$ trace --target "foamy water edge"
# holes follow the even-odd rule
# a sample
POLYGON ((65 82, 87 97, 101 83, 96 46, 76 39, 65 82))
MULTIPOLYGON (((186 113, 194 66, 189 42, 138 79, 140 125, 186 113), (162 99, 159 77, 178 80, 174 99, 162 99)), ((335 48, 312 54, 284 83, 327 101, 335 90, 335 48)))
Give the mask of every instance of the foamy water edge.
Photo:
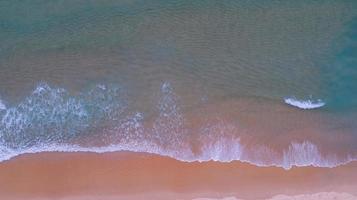
POLYGON ((277 152, 264 145, 256 146, 249 148, 242 144, 239 137, 225 137, 224 133, 232 132, 235 128, 233 124, 222 122, 216 122, 212 124, 206 124, 199 128, 200 136, 199 141, 210 141, 202 145, 200 154, 194 153, 188 144, 181 143, 186 139, 184 136, 187 131, 184 127, 185 119, 178 103, 178 98, 174 92, 172 85, 168 82, 164 82, 161 87, 157 108, 159 115, 150 128, 144 127, 143 122, 144 117, 143 113, 137 112, 123 118, 117 119, 126 107, 125 98, 120 89, 100 84, 78 97, 71 97, 64 88, 53 88, 45 83, 40 83, 34 90, 31 95, 18 105, 0 110, 0 161, 8 160, 21 154, 47 152, 88 152, 99 153, 125 151, 151 153, 163 156, 168 156, 177 160, 187 162, 202 162, 209 161, 228 162, 237 161, 246 162, 258 166, 273 166, 289 169, 294 166, 301 167, 307 166, 322 167, 335 167, 357 160, 355 155, 346 155, 339 159, 334 155, 322 155, 317 145, 309 141, 292 141, 288 147, 281 152, 277 152), (111 144, 97 147, 66 143, 62 141, 71 141, 78 133, 85 132, 92 126, 99 122, 94 121, 99 116, 103 120, 115 120, 119 124, 107 133, 103 133, 103 138, 113 142, 111 144), (269 162, 259 158, 270 158, 269 162), (55 126, 55 130, 47 128, 55 126), (39 134, 34 136, 28 133, 39 134))
MULTIPOLYGON (((277 195, 271 198, 265 199, 266 200, 357 200, 357 196, 348 193, 328 192, 319 192, 321 193, 308 194, 292 195, 294 196, 288 195, 277 195)), ((196 198, 191 200, 244 200, 239 198, 233 197, 225 197, 223 198, 196 198)))

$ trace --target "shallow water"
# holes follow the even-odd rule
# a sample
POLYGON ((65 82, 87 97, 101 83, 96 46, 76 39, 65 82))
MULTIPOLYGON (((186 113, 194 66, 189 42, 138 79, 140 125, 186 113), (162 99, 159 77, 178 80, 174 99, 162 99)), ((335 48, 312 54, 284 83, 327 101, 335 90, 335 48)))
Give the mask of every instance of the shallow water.
POLYGON ((25 152, 52 151, 104 151, 125 150, 151 152, 170 156, 185 161, 214 159, 221 161, 242 160, 258 165, 276 165, 286 168, 309 165, 332 167, 357 159, 357 105, 356 34, 357 4, 352 1, 283 1, 260 2, 254 1, 199 1, 167 1, 108 1, 104 2, 68 1, 6 1, 0 2, 0 146, 0 161, 25 152))

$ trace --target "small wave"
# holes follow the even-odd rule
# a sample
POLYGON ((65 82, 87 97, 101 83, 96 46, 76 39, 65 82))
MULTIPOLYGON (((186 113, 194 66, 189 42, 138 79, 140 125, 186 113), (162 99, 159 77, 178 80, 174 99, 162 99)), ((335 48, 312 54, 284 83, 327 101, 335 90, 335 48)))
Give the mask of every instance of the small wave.
POLYGON ((308 99, 310 100, 301 100, 297 99, 294 97, 290 97, 288 98, 284 98, 284 102, 289 105, 303 109, 314 109, 319 108, 325 106, 325 102, 324 102, 320 99, 314 100, 308 99))
POLYGON ((231 137, 227 136, 223 137, 224 133, 234 132, 235 127, 233 125, 229 124, 220 121, 213 124, 209 124, 201 128, 200 131, 201 135, 199 140, 204 142, 203 146, 202 144, 201 152, 198 156, 197 160, 201 162, 210 160, 224 162, 230 162, 236 160, 242 160, 243 147, 241 144, 240 139, 235 137, 231 137))
POLYGON ((285 169, 289 169, 294 166, 305 166, 326 167, 337 166, 352 160, 348 155, 345 160, 339 160, 333 155, 323 156, 316 145, 308 141, 301 142, 303 143, 292 142, 289 147, 285 150, 283 152, 283 166, 285 169))
POLYGON ((2 100, 0 98, 0 112, 2 110, 6 110, 6 106, 2 100))
MULTIPOLYGON (((293 143, 284 151, 283 156, 274 158, 274 162, 270 162, 265 163, 260 160, 254 160, 254 158, 249 157, 249 151, 255 151, 251 149, 244 149, 240 146, 235 144, 226 145, 222 142, 213 142, 214 146, 208 145, 205 147, 212 147, 212 149, 203 148, 202 153, 198 155, 194 153, 189 149, 168 149, 150 141, 126 141, 121 143, 97 147, 90 147, 78 145, 60 144, 40 144, 28 148, 18 149, 14 149, 0 146, 0 162, 7 160, 22 154, 48 152, 81 152, 104 153, 125 151, 143 153, 150 153, 162 156, 167 156, 183 162, 200 162, 213 161, 225 163, 226 162, 239 161, 244 162, 261 167, 280 167, 286 170, 288 170, 295 166, 300 167, 310 166, 331 168, 346 164, 357 160, 350 155, 343 159, 338 159, 335 157, 322 157, 315 145, 309 142, 297 143, 293 143), (307 155, 312 151, 314 155, 307 155)), ((270 150, 268 153, 260 155, 263 157, 265 156, 269 157, 270 150)))
POLYGON ((43 144, 55 142, 64 142, 76 137, 90 128, 107 119, 114 120, 119 115, 125 107, 120 90, 113 86, 110 90, 103 89, 103 86, 95 86, 89 91, 76 96, 71 96, 64 88, 55 88, 51 87, 46 83, 43 82, 38 84, 31 94, 17 105, 8 108, 0 113, 0 143, 9 148, 20 149, 26 147, 31 147, 38 144, 43 144))
POLYGON ((51 87, 45 83, 40 83, 29 96, 17 105, 8 108, 0 113, 0 161, 8 160, 15 156, 27 153, 33 153, 53 151, 62 152, 92 152, 101 153, 117 151, 126 151, 150 153, 171 157, 180 161, 189 162, 197 161, 202 162, 211 160, 221 162, 242 161, 258 166, 274 166, 289 169, 295 166, 335 167, 355 160, 355 155, 335 156, 323 155, 319 150, 318 146, 309 141, 293 142, 284 149, 277 151, 263 145, 247 146, 240 140, 237 125, 223 120, 218 119, 207 121, 191 131, 184 114, 181 110, 179 97, 175 93, 173 87, 169 82, 164 82, 161 88, 156 107, 158 113, 149 125, 145 119, 145 113, 137 112, 127 112, 122 92, 116 87, 104 85, 98 85, 91 89, 76 96, 72 96, 64 89, 51 87), (105 141, 99 145, 90 145, 97 141, 86 143, 75 143, 83 139, 90 139, 93 135, 88 135, 92 129, 96 129, 101 134, 95 140, 105 141), (102 122, 113 122, 111 126, 101 129, 102 122), (192 131, 197 135, 192 138, 192 131))

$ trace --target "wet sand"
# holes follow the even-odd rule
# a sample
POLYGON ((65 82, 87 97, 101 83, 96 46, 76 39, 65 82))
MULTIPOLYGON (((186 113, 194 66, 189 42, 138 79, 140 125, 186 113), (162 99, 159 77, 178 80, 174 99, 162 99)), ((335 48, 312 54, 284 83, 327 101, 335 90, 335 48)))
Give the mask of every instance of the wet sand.
POLYGON ((139 153, 117 152, 100 154, 92 153, 43 153, 22 155, 5 162, 0 163, 0 199, 114 199, 191 199, 203 197, 220 198, 233 196, 239 199, 266 199, 280 194, 291 195, 310 194, 324 192, 334 192, 342 197, 344 192, 356 195, 357 181, 357 162, 334 168, 299 167, 288 170, 275 167, 258 167, 237 161, 229 163, 211 162, 200 163, 196 162, 191 163, 178 161, 170 158, 149 154, 139 153))

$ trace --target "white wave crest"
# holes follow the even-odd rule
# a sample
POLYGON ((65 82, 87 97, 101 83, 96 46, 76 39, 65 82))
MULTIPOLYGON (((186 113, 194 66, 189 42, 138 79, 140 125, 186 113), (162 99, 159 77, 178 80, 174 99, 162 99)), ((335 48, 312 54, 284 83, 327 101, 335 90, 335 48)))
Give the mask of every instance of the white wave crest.
MULTIPOLYGON (((301 143, 292 142, 288 148, 283 153, 283 166, 285 169, 289 169, 293 166, 307 166, 326 167, 330 167, 337 166, 345 161, 338 161, 338 159, 334 156, 323 156, 318 149, 316 145, 308 141, 305 141, 301 143)), ((347 161, 348 159, 345 160, 347 161)))
MULTIPOLYGON (((274 158, 275 162, 273 163, 269 162, 265 163, 261 160, 257 160, 249 157, 249 151, 255 151, 251 149, 245 149, 238 141, 226 140, 222 139, 205 145, 201 150, 200 154, 195 154, 189 149, 178 149, 176 150, 170 149, 160 146, 154 142, 143 140, 125 140, 120 143, 97 147, 76 145, 58 144, 41 144, 21 149, 14 149, 0 146, 0 162, 7 160, 19 155, 29 153, 52 152, 87 152, 100 153, 124 151, 158 154, 156 155, 166 156, 185 162, 193 162, 197 161, 201 162, 213 160, 214 161, 224 162, 239 161, 246 162, 257 166, 266 167, 272 166, 276 167, 280 167, 288 170, 295 166, 301 167, 305 166, 324 167, 332 168, 357 160, 356 158, 348 157, 344 159, 338 159, 331 157, 322 157, 316 146, 310 142, 296 143, 292 143, 283 153, 283 157, 274 158)), ((272 155, 278 155, 276 152, 272 155)), ((267 154, 262 154, 263 156, 267 154)))
POLYGON ((6 106, 4 102, 0 99, 0 112, 2 110, 6 110, 6 106))
POLYGON ((218 123, 208 125, 202 128, 201 129, 200 141, 203 141, 203 146, 202 144, 201 152, 197 159, 200 161, 209 161, 209 160, 225 162, 230 162, 234 160, 240 160, 242 155, 243 148, 240 142, 240 138, 234 137, 224 136, 225 133, 231 133, 234 131, 235 127, 230 124, 226 124, 222 122, 216 122, 218 123))
POLYGON ((314 109, 319 108, 325 106, 325 101, 324 103, 321 99, 313 100, 310 99, 306 100, 301 100, 297 99, 294 97, 290 97, 288 98, 284 98, 284 102, 289 105, 303 109, 314 109))
POLYGON ((0 117, 0 143, 9 148, 20 149, 26 147, 30 147, 38 144, 55 143, 61 143, 65 142, 69 139, 77 136, 81 132, 100 123, 104 119, 110 118, 112 120, 116 118, 114 114, 121 114, 121 110, 125 107, 120 100, 120 94, 116 89, 106 90, 101 87, 95 87, 91 90, 78 96, 71 96, 64 88, 52 88, 46 83, 42 82, 35 88, 31 94, 16 106, 10 107, 3 111, 0 117))
POLYGON ((127 113, 124 117, 120 116, 126 106, 121 103, 121 94, 117 89, 103 85, 98 85, 88 92, 74 97, 63 89, 57 88, 52 88, 46 84, 39 84, 32 94, 18 105, 5 110, 0 117, 0 162, 21 154, 53 151, 62 152, 93 152, 100 153, 118 151, 126 151, 152 153, 164 156, 168 156, 178 160, 187 162, 212 160, 222 162, 241 161, 260 166, 275 166, 287 169, 298 166, 334 167, 355 160, 356 155, 341 157, 330 155, 322 155, 317 145, 309 141, 293 142, 284 150, 275 150, 264 145, 245 146, 239 137, 239 130, 236 124, 218 119, 207 121, 193 133, 189 132, 185 117, 179 106, 179 100, 170 83, 165 82, 161 88, 157 106, 158 115, 153 120, 152 126, 145 125, 144 113, 139 112, 127 113), (78 139, 88 132, 91 127, 97 128, 105 120, 114 120, 114 127, 111 126, 107 129, 100 129, 100 139, 105 143, 98 147, 90 144, 80 145, 74 144, 72 138, 78 139))

